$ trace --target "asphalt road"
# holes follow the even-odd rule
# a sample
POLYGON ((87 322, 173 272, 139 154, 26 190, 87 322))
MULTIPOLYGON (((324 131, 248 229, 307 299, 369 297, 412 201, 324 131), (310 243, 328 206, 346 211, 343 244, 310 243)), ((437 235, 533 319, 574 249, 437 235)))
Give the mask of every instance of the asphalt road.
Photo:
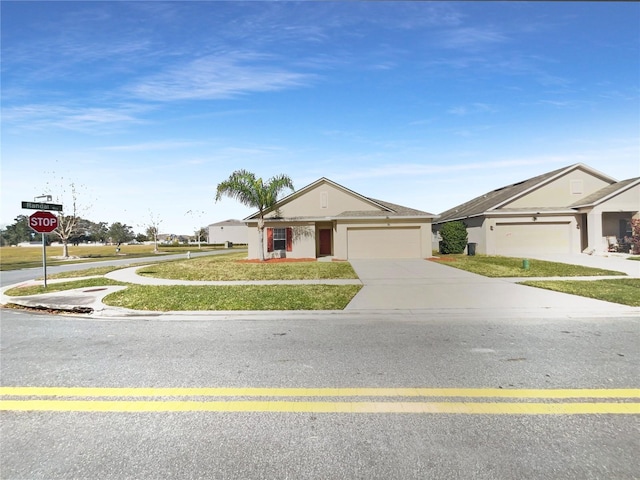
POLYGON ((3 387, 115 387, 124 391, 91 398, 84 389, 69 397, 12 397, 20 406, 30 399, 40 399, 53 411, 3 411, 0 429, 2 479, 168 478, 265 479, 470 479, 638 479, 640 436, 639 415, 611 414, 529 414, 532 404, 585 404, 638 402, 637 398, 584 399, 481 398, 453 398, 347 397, 333 391, 321 399, 334 405, 365 401, 373 405, 407 402, 434 402, 446 406, 458 400, 477 407, 518 403, 524 413, 350 413, 299 412, 295 407, 316 398, 301 398, 293 391, 290 405, 276 396, 284 389, 343 387, 356 392, 365 387, 484 389, 547 392, 551 389, 596 389, 607 392, 638 387, 640 321, 634 318, 524 319, 437 316, 426 313, 400 314, 325 314, 276 318, 259 315, 226 319, 206 317, 107 319, 39 315, 3 310, 1 324, 1 378, 3 387), (229 397, 208 398, 204 389, 185 397, 147 393, 136 397, 142 387, 232 388, 229 397), (283 411, 260 411, 261 400, 237 388, 277 388, 266 398, 283 411), (196 410, 193 405, 218 405, 249 405, 248 411, 196 410), (86 399, 81 411, 62 411, 67 402, 86 399), (100 411, 113 400, 134 411, 100 411))
MULTIPOLYGON (((93 262, 77 263, 72 263, 65 265, 47 266, 47 275, 50 275, 61 272, 80 270, 97 267, 110 266, 119 266, 131 264, 143 264, 147 262, 151 263, 181 259, 185 259, 185 253, 180 254, 162 255, 138 258, 124 258, 120 260, 109 260, 93 262)), ((0 271, 0 287, 22 282, 43 276, 43 269, 41 265, 40 267, 27 269, 0 271)), ((190 253, 192 258, 200 256, 223 254, 243 250, 220 250, 201 252, 195 250, 190 253)))

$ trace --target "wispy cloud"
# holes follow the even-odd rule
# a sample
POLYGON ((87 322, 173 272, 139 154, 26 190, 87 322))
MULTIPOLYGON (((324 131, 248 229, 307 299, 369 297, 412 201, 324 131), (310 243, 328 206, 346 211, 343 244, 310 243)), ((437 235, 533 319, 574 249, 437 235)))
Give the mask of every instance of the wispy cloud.
POLYGON ((368 169, 362 168, 349 172, 337 173, 331 177, 339 180, 393 177, 401 176, 415 178, 413 177, 428 176, 473 171, 485 171, 493 169, 520 168, 524 166, 570 164, 586 161, 590 156, 583 154, 575 154, 567 156, 560 155, 542 156, 527 158, 516 158, 492 161, 484 161, 449 164, 445 165, 415 163, 395 164, 391 163, 368 169))
POLYGON ((507 38, 505 35, 496 29, 485 27, 462 27, 448 30, 443 33, 440 42, 442 46, 453 49, 476 50, 487 46, 505 42, 507 38))
POLYGON ((255 54, 230 53, 223 55, 211 55, 200 58, 183 65, 175 65, 163 72, 140 81, 126 89, 132 94, 141 99, 159 101, 193 100, 198 99, 225 99, 252 92, 266 92, 307 85, 314 80, 315 75, 294 72, 265 62, 266 57, 255 54))
POLYGON ((99 150, 129 152, 152 151, 158 150, 179 149, 200 146, 204 145, 204 142, 200 141, 160 141, 156 142, 151 142, 127 145, 119 145, 100 147, 99 150))
POLYGON ((469 105, 459 106, 453 107, 447 110, 447 113, 460 116, 464 116, 473 114, 484 113, 491 113, 496 111, 495 107, 491 105, 483 103, 473 103, 469 105))
POLYGON ((107 129, 118 130, 132 124, 138 124, 145 123, 138 116, 141 112, 149 109, 137 106, 107 107, 81 107, 50 104, 30 104, 19 106, 3 108, 3 121, 5 125, 29 129, 59 128, 63 129, 94 133, 101 133, 107 129))

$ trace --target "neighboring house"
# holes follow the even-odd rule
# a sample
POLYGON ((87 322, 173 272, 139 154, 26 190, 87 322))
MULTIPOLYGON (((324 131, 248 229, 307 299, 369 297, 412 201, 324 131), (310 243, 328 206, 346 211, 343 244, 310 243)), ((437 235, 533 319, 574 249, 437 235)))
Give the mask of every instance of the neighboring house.
POLYGON ((208 243, 213 244, 221 244, 226 242, 230 242, 234 244, 248 244, 248 228, 245 222, 233 219, 226 220, 208 225, 208 232, 209 238, 208 243))
POLYGON ((157 234, 157 241, 164 244, 181 243, 189 243, 189 237, 185 235, 168 234, 164 233, 165 234, 157 234))
MULTIPOLYGON (((265 214, 265 229, 264 242, 265 258, 285 256, 295 258, 333 257, 339 259, 374 258, 425 258, 431 256, 431 221, 436 215, 366 197, 344 187, 326 178, 320 179, 280 200, 275 206, 265 214)), ((248 258, 258 258, 258 212, 245 219, 249 227, 248 258)))
POLYGON ((618 181, 583 164, 576 164, 494 190, 443 212, 432 227, 436 238, 443 223, 459 220, 466 224, 469 242, 477 243, 476 252, 491 255, 519 255, 553 253, 580 253, 601 254, 609 251, 608 237, 615 237, 621 244, 630 234, 630 219, 640 217, 640 178, 618 181))

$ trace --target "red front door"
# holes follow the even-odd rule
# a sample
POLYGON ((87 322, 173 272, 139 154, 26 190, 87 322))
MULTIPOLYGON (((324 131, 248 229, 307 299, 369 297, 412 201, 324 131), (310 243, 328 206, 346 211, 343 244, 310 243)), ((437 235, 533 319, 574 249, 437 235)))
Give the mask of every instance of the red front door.
POLYGON ((320 229, 319 234, 319 255, 332 255, 332 238, 331 229, 320 229))

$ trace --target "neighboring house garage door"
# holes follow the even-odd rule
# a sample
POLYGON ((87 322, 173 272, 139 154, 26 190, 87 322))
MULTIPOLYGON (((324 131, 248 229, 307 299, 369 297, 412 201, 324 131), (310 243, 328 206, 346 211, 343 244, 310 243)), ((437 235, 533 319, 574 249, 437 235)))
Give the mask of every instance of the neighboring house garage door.
POLYGON ((571 253, 570 223, 538 222, 534 223, 514 223, 496 224, 495 238, 497 255, 523 255, 537 253, 571 253))
POLYGON ((347 237, 348 243, 347 250, 349 259, 366 258, 421 258, 421 232, 419 227, 414 228, 410 227, 406 228, 349 228, 347 231, 347 237))

